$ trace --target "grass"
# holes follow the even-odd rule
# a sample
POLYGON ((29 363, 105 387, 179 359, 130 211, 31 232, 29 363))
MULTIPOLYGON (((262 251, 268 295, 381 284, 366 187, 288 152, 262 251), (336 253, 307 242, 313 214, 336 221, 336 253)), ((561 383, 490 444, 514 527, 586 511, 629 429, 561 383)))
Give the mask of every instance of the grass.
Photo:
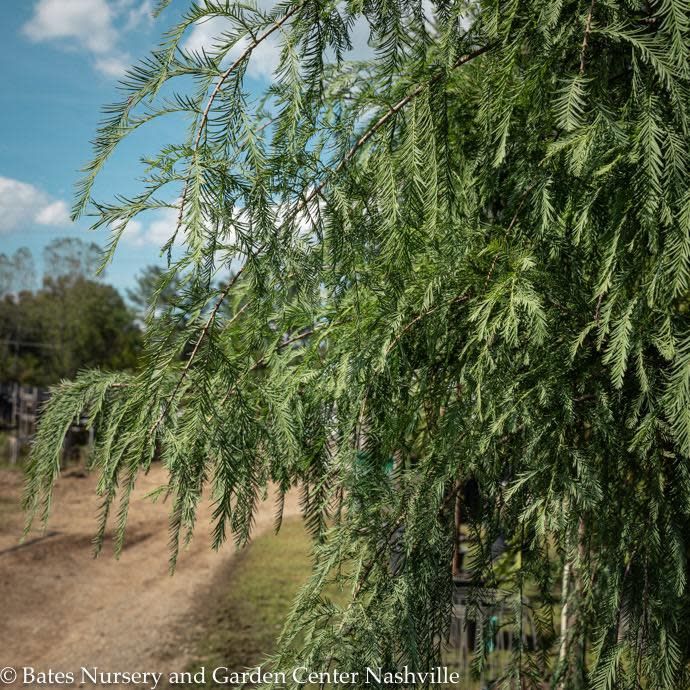
MULTIPOLYGON (((310 549, 311 542, 300 519, 285 520, 279 534, 267 534, 259 537, 231 561, 199 603, 195 617, 200 631, 191 642, 191 661, 185 671, 195 674, 203 667, 205 671, 205 683, 176 684, 169 687, 196 688, 204 687, 211 689, 229 687, 212 682, 212 670, 221 666, 238 672, 261 665, 275 649, 275 644, 295 596, 311 573, 310 549)), ((468 670, 458 667, 458 652, 449 651, 444 661, 452 671, 460 671, 462 680, 457 687, 466 690, 482 690, 488 684, 470 679, 468 670)), ((497 651, 492 661, 495 668, 501 668, 509 661, 510 653, 497 651)))
POLYGON ((202 667, 206 668, 206 684, 174 687, 227 687, 213 684, 210 671, 220 666, 239 671, 260 665, 275 648, 276 641, 295 595, 311 573, 311 561, 309 557, 311 542, 300 519, 285 520, 279 533, 261 536, 237 554, 221 577, 212 600, 205 602, 202 608, 213 612, 202 621, 203 634, 195 643, 188 671, 195 672, 202 667))

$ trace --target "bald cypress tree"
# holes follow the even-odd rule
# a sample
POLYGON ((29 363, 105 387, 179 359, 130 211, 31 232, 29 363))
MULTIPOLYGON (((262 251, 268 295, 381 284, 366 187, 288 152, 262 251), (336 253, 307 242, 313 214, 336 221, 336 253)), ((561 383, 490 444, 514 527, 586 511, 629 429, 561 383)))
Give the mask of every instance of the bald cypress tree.
POLYGON ((99 538, 112 512, 122 548, 130 492, 160 446, 170 479, 172 557, 192 532, 203 491, 214 500, 214 543, 248 540, 255 506, 271 481, 284 493, 296 486, 315 542, 314 577, 298 597, 281 639, 278 667, 428 669, 440 662, 451 613, 453 551, 461 515, 475 587, 499 587, 513 598, 513 654, 505 669, 505 687, 688 688, 690 629, 687 563, 690 516, 690 195, 688 191, 688 100, 690 4, 687 0, 580 0, 378 1, 286 0, 269 9, 208 0, 193 5, 156 51, 126 76, 124 101, 108 109, 75 203, 75 216, 89 209, 112 234, 106 264, 128 223, 145 211, 173 205, 178 219, 166 248, 181 243, 158 287, 183 275, 184 308, 150 318, 143 369, 135 375, 92 371, 58 387, 42 419, 29 470, 26 508, 46 519, 63 435, 75 414, 88 413, 98 433, 92 465, 100 472, 103 501, 99 538), (91 199, 92 181, 127 134, 180 111, 190 118, 188 133, 147 163, 140 194, 107 202, 91 199), (268 44, 281 50, 274 81, 261 97, 247 87, 247 69, 268 44), (196 21, 224 17, 224 28, 208 51, 186 52, 182 42, 196 21), (520 632, 526 591, 542 633, 540 651, 524 648, 520 632), (370 35, 371 59, 347 61, 353 30, 365 26, 370 35), (332 602, 323 590, 335 578, 347 591, 345 602, 332 602), (507 546, 500 575, 489 547, 500 536, 507 546), (471 507, 461 505, 470 481, 477 491, 471 507), (238 267, 231 280, 217 280, 229 266, 238 267))

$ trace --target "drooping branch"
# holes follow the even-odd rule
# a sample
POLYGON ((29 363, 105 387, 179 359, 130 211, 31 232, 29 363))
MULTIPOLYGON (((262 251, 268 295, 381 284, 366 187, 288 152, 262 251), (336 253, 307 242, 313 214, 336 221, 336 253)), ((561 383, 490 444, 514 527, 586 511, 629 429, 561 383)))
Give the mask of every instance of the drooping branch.
MULTIPOLYGON (((444 73, 438 73, 431 79, 419 85, 398 102, 363 134, 356 141, 333 171, 335 175, 344 169, 353 159, 362 146, 397 113, 425 90, 442 79, 444 73)), ((207 121, 212 103, 228 76, 250 55, 252 50, 287 21, 305 3, 300 3, 292 8, 286 15, 269 30, 257 38, 229 68, 224 72, 214 90, 204 111, 195 142, 195 148, 198 146, 203 128, 207 121)), ((202 331, 198 340, 183 371, 183 375, 175 389, 172 397, 174 398, 195 357, 201 343, 209 329, 217 312, 232 286, 234 279, 220 295, 213 309, 209 320, 202 331)), ((293 218, 322 192, 328 181, 327 177, 303 197, 293 213, 293 218)), ((454 63, 453 68, 455 69, 486 53, 491 47, 487 45, 463 56, 454 63)), ((181 225, 186 195, 184 193, 180 203, 180 210, 176 234, 181 225)), ((167 412, 167 407, 155 427, 158 426, 167 412)))
MULTIPOLYGON (((331 173, 336 174, 342 171, 353 159, 359 150, 393 117, 427 89, 441 81, 446 74, 440 71, 430 79, 418 85, 409 93, 395 104, 358 138, 331 173)), ((460 57, 453 65, 454 70, 468 63, 487 52, 492 46, 487 45, 460 57)), ((303 203, 308 204, 320 194, 328 183, 330 176, 326 176, 306 197, 303 203)))
POLYGON ((213 307, 211 312, 203 327, 187 360, 184 366, 181 374, 172 392, 162 409, 160 415, 150 429, 150 433, 154 433, 166 416, 190 370, 203 341, 209 332, 216 318, 218 312, 223 302, 242 274, 244 267, 239 269, 221 292, 213 307))
MULTIPOLYGON (((194 141, 193 148, 193 155, 197 154, 202 136, 206 128, 212 107, 223 86, 229 77, 249 58, 255 49, 275 32, 281 28, 286 22, 304 6, 306 0, 302 0, 291 8, 284 15, 262 34, 254 38, 235 61, 221 74, 213 90, 210 95, 202 114, 194 141)), ((181 198, 177 221, 173 239, 177 236, 182 225, 191 176, 190 173, 186 179, 181 198)))

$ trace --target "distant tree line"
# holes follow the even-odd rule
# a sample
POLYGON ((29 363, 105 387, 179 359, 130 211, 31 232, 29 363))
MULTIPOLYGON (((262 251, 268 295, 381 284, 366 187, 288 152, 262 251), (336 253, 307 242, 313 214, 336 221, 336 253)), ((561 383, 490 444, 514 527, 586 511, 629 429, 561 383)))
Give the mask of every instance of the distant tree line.
MULTIPOLYGON (((112 370, 132 370, 136 367, 141 344, 142 332, 136 309, 129 306, 115 288, 95 278, 94 271, 100 252, 98 245, 73 238, 60 238, 50 243, 43 252, 43 274, 39 285, 33 255, 29 249, 21 248, 11 256, 0 254, 0 381, 15 381, 25 384, 47 386, 74 376, 82 369, 95 367, 112 370)), ((139 292, 131 290, 132 302, 136 306, 139 292)))

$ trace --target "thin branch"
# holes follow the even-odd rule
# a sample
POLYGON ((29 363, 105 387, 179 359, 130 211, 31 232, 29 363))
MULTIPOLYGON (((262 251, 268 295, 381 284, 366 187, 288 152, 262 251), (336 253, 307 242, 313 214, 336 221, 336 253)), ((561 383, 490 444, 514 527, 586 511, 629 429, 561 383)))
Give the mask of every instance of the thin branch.
MULTIPOLYGON (((264 353, 261 357, 254 362, 237 380, 227 391, 221 400, 218 406, 222 407, 228 399, 237 389, 244 379, 251 373, 264 366, 269 353, 264 353)), ((290 345, 311 335, 322 327, 315 326, 292 336, 278 344, 272 352, 283 350, 290 345)))
MULTIPOLYGON (((383 127, 389 120, 426 89, 442 80, 445 75, 444 71, 439 73, 435 76, 419 85, 394 105, 360 136, 333 170, 333 174, 340 173, 355 156, 361 147, 365 145, 377 131, 383 127)), ((458 68, 487 52, 492 45, 488 45, 477 49, 459 58, 453 65, 453 69, 458 68)), ((328 182, 329 176, 326 176, 319 185, 312 190, 305 200, 307 204, 320 194, 328 182)))
MULTIPOLYGON (((193 349, 184 366, 181 374, 171 394, 165 404, 158 418, 151 428, 150 433, 154 432, 165 418, 182 384, 186 378, 203 341, 210 330, 222 303, 241 276, 246 265, 246 263, 233 277, 224 288, 216 301, 212 310, 199 335, 193 349)), ((242 312, 247 305, 246 305, 233 317, 233 321, 242 312)))
POLYGON ((585 61, 589 38, 591 32, 593 11, 597 0, 592 0, 586 20, 585 29, 580 55, 580 65, 579 72, 580 76, 583 76, 585 71, 585 61))
POLYGON ((406 332, 422 319, 432 314, 442 308, 458 302, 466 301, 469 297, 468 293, 463 293, 463 294, 456 296, 450 300, 439 305, 427 311, 421 313, 405 325, 389 345, 386 350, 386 354, 389 354, 406 332))
MULTIPOLYGON (((193 145, 194 155, 197 154, 202 135, 206 128, 212 107, 225 82, 259 45, 287 22, 305 4, 305 0, 293 6, 280 20, 276 22, 266 31, 251 42, 240 55, 220 76, 213 91, 210 95, 202 115, 193 145)), ((178 234, 182 224, 191 175, 186 179, 181 199, 174 237, 178 234)))

